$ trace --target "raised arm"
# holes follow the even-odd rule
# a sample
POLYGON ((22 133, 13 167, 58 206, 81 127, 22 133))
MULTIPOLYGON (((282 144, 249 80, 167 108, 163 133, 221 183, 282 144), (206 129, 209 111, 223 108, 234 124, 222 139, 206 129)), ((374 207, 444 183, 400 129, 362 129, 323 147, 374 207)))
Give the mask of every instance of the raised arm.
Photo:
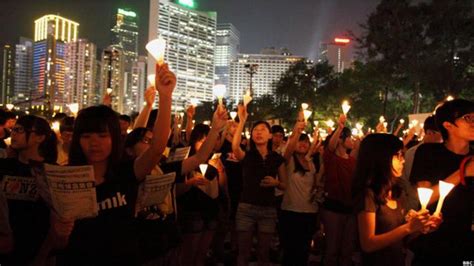
POLYGON ((304 117, 302 120, 302 112, 300 112, 298 116, 298 118, 293 128, 291 136, 289 137, 287 146, 284 155, 285 161, 288 163, 296 147, 296 145, 300 137, 305 126, 304 117))
POLYGON ((135 121, 133 128, 134 129, 138 128, 139 127, 146 127, 149 117, 150 114, 152 110, 154 101, 156 97, 156 89, 153 87, 148 87, 145 92, 145 97, 146 105, 145 105, 135 121))
POLYGON ((194 125, 193 118, 194 120, 195 111, 195 107, 192 105, 190 105, 186 111, 187 118, 186 125, 186 142, 189 143, 190 138, 194 125))
POLYGON ((134 171, 138 180, 143 179, 158 163, 165 149, 170 132, 171 114, 172 94, 176 84, 176 76, 168 68, 167 63, 160 66, 157 63, 156 68, 156 79, 155 83, 159 94, 159 111, 153 127, 153 136, 150 148, 146 150, 143 154, 136 159, 134 163, 134 171))
POLYGON ((208 159, 216 144, 219 134, 224 127, 227 121, 227 113, 225 109, 219 106, 215 113, 214 113, 212 122, 211 129, 205 141, 197 153, 183 161, 182 167, 181 174, 186 174, 193 170, 208 159))
POLYGON ((239 161, 243 159, 245 156, 245 151, 242 150, 240 146, 242 132, 246 122, 248 115, 246 108, 247 107, 239 103, 238 108, 239 123, 233 137, 232 142, 232 150, 234 154, 239 161))
POLYGON ((328 149, 332 152, 334 152, 335 151, 343 129, 346 120, 346 116, 343 114, 341 114, 338 121, 338 126, 334 133, 331 137, 328 144, 328 149))

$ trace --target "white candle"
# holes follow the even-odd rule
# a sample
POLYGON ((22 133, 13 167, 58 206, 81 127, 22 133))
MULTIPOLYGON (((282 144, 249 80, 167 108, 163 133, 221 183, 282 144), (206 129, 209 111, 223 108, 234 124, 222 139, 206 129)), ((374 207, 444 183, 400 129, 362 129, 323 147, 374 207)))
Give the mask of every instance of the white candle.
POLYGON ((247 106, 249 102, 250 103, 252 101, 252 97, 250 95, 250 90, 247 90, 246 94, 243 97, 244 106, 247 106))
POLYGON ((160 35, 160 37, 149 42, 148 43, 145 48, 155 59, 158 64, 158 65, 162 65, 164 61, 164 57, 166 46, 166 40, 164 40, 160 35))
POLYGON ((350 110, 351 106, 348 101, 343 101, 342 106, 343 114, 346 115, 347 115, 348 111, 350 110))
POLYGON ((223 105, 223 104, 222 100, 226 92, 226 87, 227 86, 220 84, 213 86, 213 91, 214 95, 218 98, 219 104, 219 105, 223 105))
POLYGON ((313 121, 313 122, 316 128, 317 126, 318 128, 319 121, 313 121))
POLYGON ((199 100, 194 98, 193 97, 190 101, 192 106, 193 105, 195 107, 199 104, 199 100))
POLYGON ((60 130, 60 123, 58 121, 54 121, 56 122, 53 122, 51 127, 56 134, 59 134, 60 130))
POLYGON ((422 210, 426 210, 427 205, 433 192, 433 190, 428 188, 421 188, 421 187, 417 189, 420 202, 421 206, 422 206, 422 210))
POLYGON ((231 119, 234 120, 235 120, 236 116, 237 116, 237 112, 233 111, 231 111, 230 114, 231 119))
POLYGON ((202 176, 204 177, 206 173, 208 166, 207 164, 200 164, 199 166, 202 176))
POLYGON ((312 112, 313 111, 308 110, 304 110, 303 113, 305 121, 307 121, 310 116, 311 116, 312 112))
POLYGON ((302 103, 301 106, 303 110, 307 110, 309 106, 307 103, 302 103))
POLYGON ((444 202, 445 198, 449 192, 453 189, 454 185, 455 184, 448 183, 443 181, 439 181, 439 190, 440 196, 437 205, 436 211, 435 211, 434 215, 439 216, 440 212, 441 212, 442 206, 444 202))
POLYGON ((399 120, 400 124, 404 124, 405 120, 403 119, 401 119, 399 120))
POLYGON ((155 87, 155 80, 156 76, 155 74, 151 74, 147 76, 147 79, 151 86, 155 87))
POLYGON ((380 123, 384 123, 385 121, 385 120, 384 116, 380 116, 379 119, 379 120, 380 123))
POLYGON ((332 121, 332 119, 330 119, 326 121, 326 123, 330 128, 334 128, 333 127, 335 123, 336 122, 332 121))

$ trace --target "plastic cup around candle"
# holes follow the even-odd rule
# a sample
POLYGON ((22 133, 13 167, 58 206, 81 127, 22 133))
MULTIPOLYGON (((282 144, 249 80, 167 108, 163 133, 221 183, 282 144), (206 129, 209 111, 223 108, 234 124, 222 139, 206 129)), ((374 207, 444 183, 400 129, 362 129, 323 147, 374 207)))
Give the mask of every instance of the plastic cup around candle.
POLYGON ((428 188, 419 188, 417 189, 420 202, 421 206, 422 206, 422 210, 426 210, 427 205, 430 199, 433 192, 433 190, 428 188))
POLYGON ((204 177, 206 173, 208 166, 207 164, 200 164, 199 166, 202 176, 204 177))
POLYGON ((436 210, 434 214, 434 215, 439 216, 440 212, 441 212, 442 206, 447 195, 454 187, 454 184, 448 183, 443 181, 439 181, 439 190, 440 196, 438 201, 436 210))
POLYGON ((346 116, 351 107, 348 102, 349 101, 344 101, 342 104, 342 108, 344 116, 345 114, 346 116))
POLYGON ((233 111, 231 113, 230 111, 230 116, 232 120, 236 120, 235 119, 237 115, 237 112, 233 111))
POLYGON ((158 64, 158 65, 162 65, 164 62, 164 57, 166 46, 166 40, 164 40, 160 35, 160 37, 149 42, 147 44, 145 48, 154 58, 158 64))
POLYGON ((309 106, 307 103, 302 103, 301 106, 303 110, 307 110, 309 106))
POLYGON ((151 74, 147 76, 147 79, 151 86, 155 87, 155 80, 156 76, 155 74, 151 74))
POLYGON ((305 121, 307 121, 310 116, 311 116, 312 112, 313 111, 305 110, 304 109, 303 113, 305 121))

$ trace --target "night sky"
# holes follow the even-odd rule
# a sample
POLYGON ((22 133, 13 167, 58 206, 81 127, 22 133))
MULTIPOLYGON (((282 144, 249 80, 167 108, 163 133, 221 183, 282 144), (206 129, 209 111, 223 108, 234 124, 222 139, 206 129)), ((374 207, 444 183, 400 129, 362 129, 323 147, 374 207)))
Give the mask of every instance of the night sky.
MULTIPOLYGON (((241 33, 241 53, 258 53, 263 47, 288 47, 293 54, 315 58, 318 52, 319 42, 329 40, 350 30, 356 33, 360 32, 359 24, 365 22, 367 15, 374 11, 379 0, 240 0, 195 0, 200 10, 217 12, 218 22, 229 22, 234 24, 241 33)), ((149 0, 0 0, 0 42, 17 43, 20 36, 33 38, 34 20, 48 13, 60 15, 80 23, 79 30, 79 37, 88 39, 95 43, 101 48, 107 47, 110 40, 110 29, 113 24, 113 17, 118 7, 131 8, 139 14, 140 40, 139 46, 141 54, 145 54, 144 47, 147 41, 149 5, 149 0)))

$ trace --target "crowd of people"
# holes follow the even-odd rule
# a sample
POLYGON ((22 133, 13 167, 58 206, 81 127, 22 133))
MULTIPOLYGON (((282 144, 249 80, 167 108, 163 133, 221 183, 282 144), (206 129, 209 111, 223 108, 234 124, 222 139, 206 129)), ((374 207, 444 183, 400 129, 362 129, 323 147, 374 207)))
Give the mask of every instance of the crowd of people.
POLYGON ((386 132, 383 126, 377 127, 379 132, 353 136, 345 114, 340 115, 336 128, 323 140, 316 128, 312 135, 307 134, 308 123, 301 111, 288 137, 281 126, 259 121, 253 123, 248 138, 244 132, 249 115, 245 105, 239 103, 236 118, 230 119, 224 105, 218 104, 210 125, 193 123, 195 107, 187 108, 185 125, 178 115, 172 122, 172 95, 177 79, 166 64, 156 66, 156 84, 145 92, 146 105, 133 122, 128 116, 118 114, 108 106, 110 99, 104 99, 105 104, 81 109, 76 118, 60 114, 54 118, 60 122, 60 132, 53 131, 50 120, 34 115, 17 116, 3 109, 0 114, 0 182, 9 177, 18 177, 35 182, 32 164, 43 163, 71 166, 92 165, 96 189, 98 216, 75 220, 60 216, 39 193, 20 198, 6 192, 8 184, 1 183, 0 198, 0 265, 205 265, 223 263, 225 249, 230 249, 233 259, 224 264, 247 265, 254 259, 260 265, 272 265, 270 250, 276 241, 282 256, 280 265, 308 265, 311 247, 323 245, 321 265, 329 266, 364 265, 460 265, 461 261, 474 261, 473 205, 474 201, 474 186, 470 177, 474 177, 474 101, 458 99, 441 103, 424 123, 423 137, 414 135, 414 129, 402 138, 386 132), (149 177, 174 172, 176 179, 161 204, 138 208, 138 186, 149 177), (454 184, 454 188, 447 196, 440 214, 433 213, 440 194, 438 184, 440 180, 454 184), (427 209, 421 208, 417 193, 418 187, 431 188, 433 192, 427 209), (189 155, 178 161, 168 161, 165 155, 181 147, 189 147, 189 155), (151 109, 157 96, 160 110, 151 109), (207 164, 207 170, 203 171, 201 164, 207 164))

